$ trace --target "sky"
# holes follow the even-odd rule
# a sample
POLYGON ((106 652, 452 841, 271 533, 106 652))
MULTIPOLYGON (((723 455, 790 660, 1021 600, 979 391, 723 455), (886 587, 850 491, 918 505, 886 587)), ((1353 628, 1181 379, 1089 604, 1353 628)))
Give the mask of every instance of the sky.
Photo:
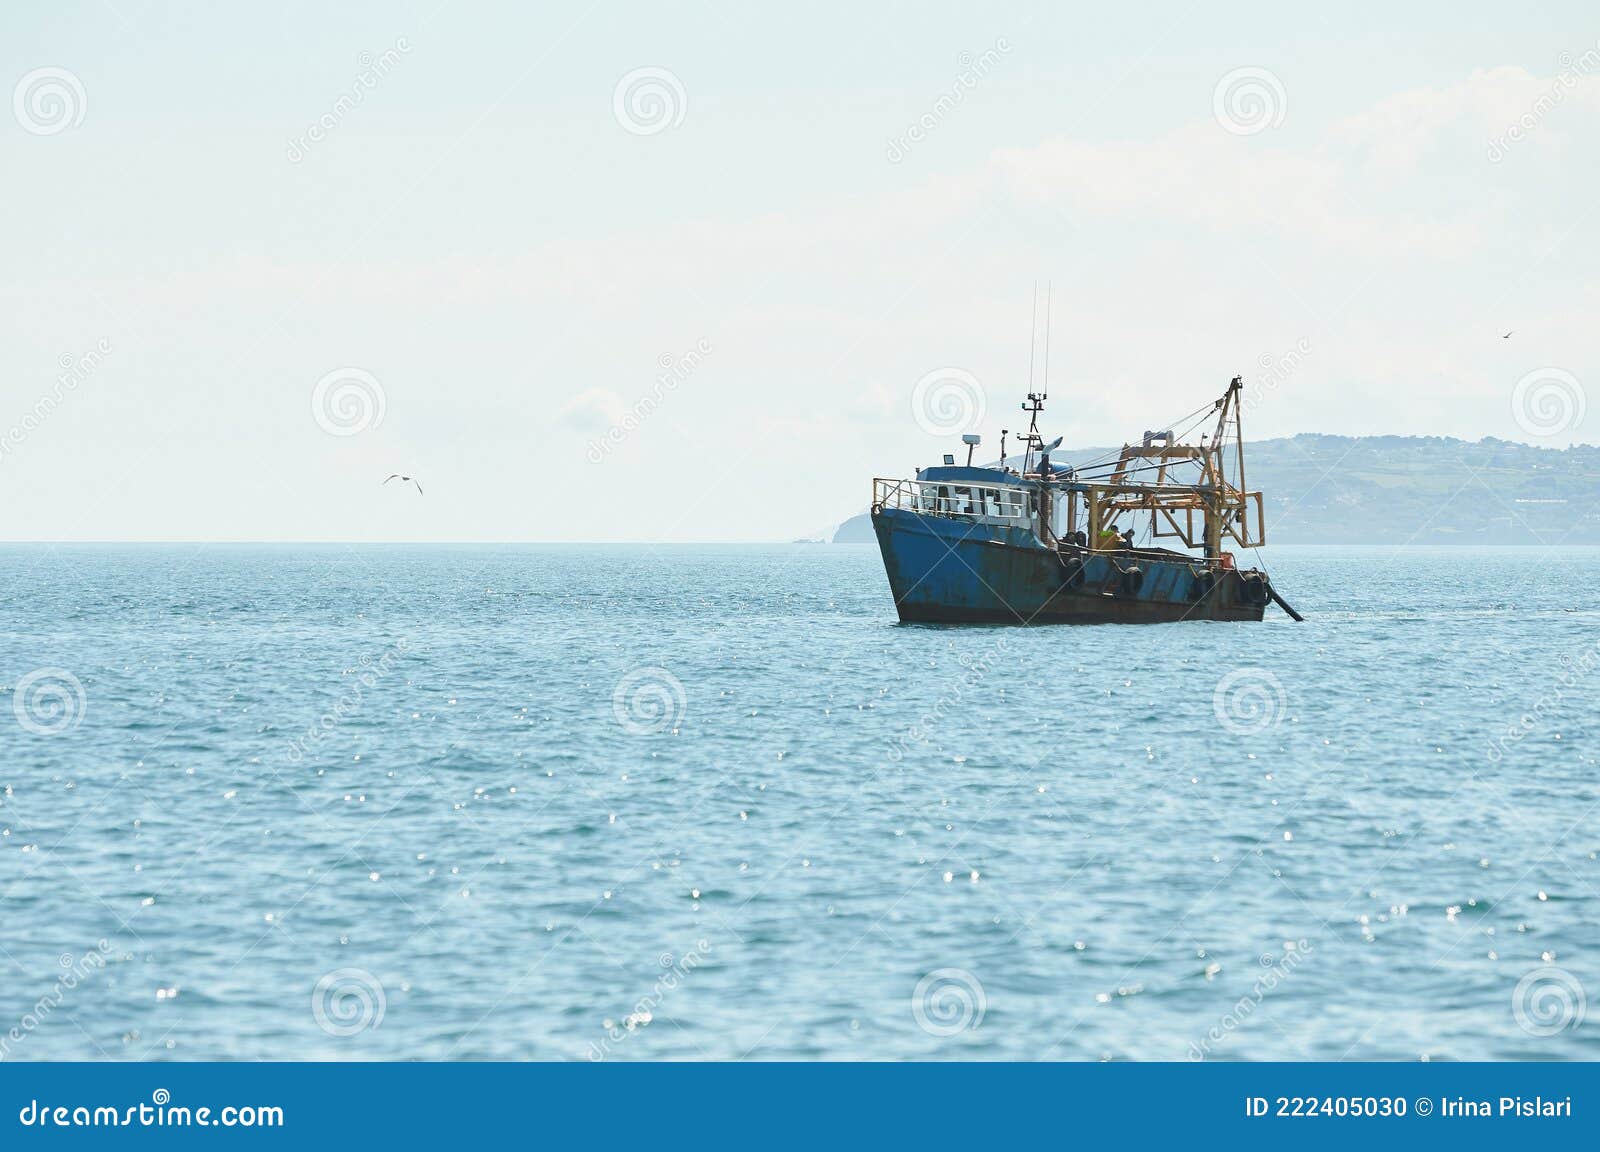
POLYGON ((873 476, 908 476, 976 430, 993 446, 1044 369, 1031 318, 1034 284, 1052 286, 1047 435, 1077 446, 1121 443, 1214 399, 1236 373, 1248 381, 1247 438, 1309 433, 1497 436, 1555 447, 1600 440, 1597 260, 1600 256, 1600 11, 1592 3, 1347 5, 1051 4, 482 4, 465 0, 256 6, 91 0, 0 11, 0 78, 13 100, 0 122, 0 356, 0 538, 13 540, 744 541, 815 535, 865 506, 873 476))

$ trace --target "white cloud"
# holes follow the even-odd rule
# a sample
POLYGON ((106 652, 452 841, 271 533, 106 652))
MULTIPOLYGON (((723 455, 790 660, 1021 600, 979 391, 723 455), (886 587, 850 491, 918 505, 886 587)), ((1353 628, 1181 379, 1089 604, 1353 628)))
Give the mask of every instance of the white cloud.
POLYGON ((602 428, 620 426, 629 412, 628 404, 620 394, 608 388, 596 387, 583 390, 567 401, 560 409, 560 414, 570 426, 585 433, 592 433, 597 425, 602 428))

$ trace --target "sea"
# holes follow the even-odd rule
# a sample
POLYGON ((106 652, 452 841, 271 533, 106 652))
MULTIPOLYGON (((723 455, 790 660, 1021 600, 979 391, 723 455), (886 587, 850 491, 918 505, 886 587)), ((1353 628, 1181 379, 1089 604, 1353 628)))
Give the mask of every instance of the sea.
POLYGON ((1263 624, 972 627, 900 625, 873 545, 390 546, 169 544, 0 547, 0 1060, 1564 1060, 1600 1057, 1600 549, 1274 548, 1259 557, 1304 624, 1273 610, 1263 624))

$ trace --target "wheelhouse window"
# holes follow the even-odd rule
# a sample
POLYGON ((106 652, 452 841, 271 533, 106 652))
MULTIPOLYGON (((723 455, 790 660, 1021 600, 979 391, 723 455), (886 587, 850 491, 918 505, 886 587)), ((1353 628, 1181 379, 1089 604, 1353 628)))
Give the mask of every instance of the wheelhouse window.
POLYGON ((1029 515, 1028 501, 1023 489, 982 487, 967 485, 921 484, 917 490, 916 507, 923 513, 982 517, 996 519, 1022 519, 1029 515))

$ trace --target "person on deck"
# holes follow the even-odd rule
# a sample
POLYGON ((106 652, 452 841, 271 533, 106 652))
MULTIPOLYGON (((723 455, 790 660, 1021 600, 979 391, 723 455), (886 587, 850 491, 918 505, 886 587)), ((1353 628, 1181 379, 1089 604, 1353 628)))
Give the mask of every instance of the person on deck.
POLYGON ((1109 527, 1098 532, 1096 549, 1108 551, 1121 549, 1124 545, 1124 538, 1113 529, 1109 527))

